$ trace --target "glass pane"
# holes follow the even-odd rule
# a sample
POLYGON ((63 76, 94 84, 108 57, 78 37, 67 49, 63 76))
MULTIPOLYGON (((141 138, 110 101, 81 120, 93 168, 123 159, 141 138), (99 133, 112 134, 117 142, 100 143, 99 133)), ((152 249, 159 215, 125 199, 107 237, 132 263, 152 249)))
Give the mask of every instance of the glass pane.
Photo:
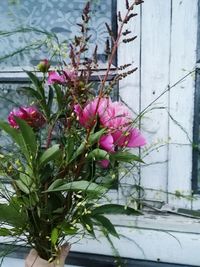
MULTIPOLYGON (((0 67, 21 66, 26 66, 35 65, 42 59, 49 56, 47 52, 50 45, 50 34, 54 33, 57 35, 59 43, 63 42, 64 40, 68 42, 76 34, 78 34, 79 27, 77 25, 80 21, 80 15, 87 1, 85 0, 32 0, 1 0, 0 7, 0 29, 1 33, 11 31, 17 31, 17 33, 13 35, 6 34, 1 36, 0 41, 0 67), (7 58, 5 57, 10 54, 14 56, 7 58), (25 28, 24 32, 21 32, 22 28, 25 28), (21 53, 14 54, 19 51, 21 53)), ((98 53, 102 59, 105 58, 105 44, 108 34, 104 23, 112 24, 113 0, 92 0, 92 7, 90 29, 90 33, 92 36, 89 43, 89 51, 92 52, 96 44, 98 45, 98 53)), ((54 45, 57 45, 56 40, 54 40, 54 45)))
POLYGON ((12 84, 7 83, 5 84, 1 84, 0 82, 0 108, 1 112, 0 113, 0 119, 1 119, 5 120, 8 116, 9 112, 15 107, 21 106, 22 105, 26 105, 29 97, 24 94, 24 89, 23 91, 19 88, 22 86, 27 86, 27 82, 26 84, 20 84, 22 85, 12 83, 12 84))
MULTIPOLYGON (((27 87, 31 84, 28 82, 23 82, 8 83, 10 82, 2 83, 0 81, 0 111, 1 109, 0 115, 0 119, 6 120, 10 111, 15 107, 26 105, 24 106, 31 104, 32 100, 28 95, 23 87, 27 87)), ((118 88, 117 84, 113 89, 111 93, 112 100, 116 100, 118 95, 118 88)), ((95 81, 94 83, 93 81, 93 87, 95 91, 97 91, 99 86, 99 82, 95 81)), ((108 83, 105 84, 108 85, 108 83)))

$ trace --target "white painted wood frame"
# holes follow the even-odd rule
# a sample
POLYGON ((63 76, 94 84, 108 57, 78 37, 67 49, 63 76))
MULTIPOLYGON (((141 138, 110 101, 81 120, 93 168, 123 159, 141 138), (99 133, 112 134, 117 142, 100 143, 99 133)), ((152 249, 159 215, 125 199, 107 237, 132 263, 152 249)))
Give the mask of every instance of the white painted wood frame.
MULTIPOLYGON (((197 36, 198 14, 198 0, 146 0, 141 7, 136 10, 138 15, 132 22, 130 27, 138 36, 137 40, 127 46, 121 46, 118 52, 119 66, 130 59, 139 70, 120 84, 120 96, 137 112, 141 112, 165 90, 174 84, 190 72, 195 69, 196 63, 197 36)), ((191 200, 176 197, 172 194, 178 192, 184 195, 191 195, 192 159, 193 117, 194 103, 195 75, 193 74, 167 92, 152 105, 153 110, 146 113, 142 120, 141 130, 146 137, 148 142, 147 147, 156 143, 157 149, 144 158, 147 165, 142 167, 139 178, 141 184, 146 190, 146 199, 154 201, 162 201, 176 207, 192 208, 191 200)), ((123 2, 118 0, 118 8, 121 10, 125 8, 123 2)), ((193 202, 193 208, 198 208, 199 200, 193 202)))

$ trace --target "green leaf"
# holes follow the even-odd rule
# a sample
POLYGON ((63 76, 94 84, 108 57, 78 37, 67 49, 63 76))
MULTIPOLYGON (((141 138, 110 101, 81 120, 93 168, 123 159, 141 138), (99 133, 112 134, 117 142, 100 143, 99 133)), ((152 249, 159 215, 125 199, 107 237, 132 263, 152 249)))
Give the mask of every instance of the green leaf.
POLYGON ((41 95, 42 96, 44 97, 44 90, 42 86, 42 84, 38 77, 30 71, 25 71, 31 81, 37 90, 41 95))
POLYGON ((90 159, 92 159, 96 161, 100 160, 104 160, 105 159, 109 160, 109 155, 107 151, 97 148, 95 149, 89 153, 87 158, 90 159))
POLYGON ((63 107, 63 94, 61 89, 60 86, 55 84, 54 87, 56 93, 56 97, 59 111, 61 111, 63 107))
POLYGON ((80 221, 83 226, 87 231, 87 232, 95 238, 96 238, 95 235, 93 225, 93 223, 90 217, 86 215, 84 215, 80 217, 80 221))
POLYGON ((14 118, 19 126, 20 131, 22 135, 25 145, 30 156, 30 161, 31 159, 32 156, 35 159, 37 151, 37 144, 35 135, 32 129, 26 122, 27 121, 22 120, 17 117, 14 118))
POLYGON ((23 92, 24 90, 26 94, 28 93, 30 95, 34 97, 39 101, 41 100, 41 95, 34 89, 30 87, 20 87, 20 91, 22 88, 23 92))
MULTIPOLYGON (((96 158, 96 160, 105 159, 109 159, 109 156, 107 152, 103 150, 97 148, 89 153, 88 157, 89 159, 92 158, 92 159, 96 158)), ((98 132, 94 134, 90 135, 88 144, 91 145, 91 146, 97 142, 101 136, 105 131, 105 129, 103 129, 98 132)), ((86 142, 84 141, 78 148, 74 154, 73 156, 68 163, 70 163, 74 160, 80 155, 83 153, 86 147, 86 142)))
POLYGON ((67 235, 74 235, 78 232, 78 228, 74 227, 73 225, 68 223, 65 221, 61 226, 62 231, 67 235))
POLYGON ((19 227, 22 228, 26 225, 27 221, 26 215, 24 213, 20 212, 20 206, 16 201, 12 200, 9 204, 10 205, 4 204, 0 204, 0 222, 6 223, 17 228, 19 227))
POLYGON ((51 185, 50 186, 46 192, 66 191, 84 191, 93 193, 97 193, 102 194, 106 192, 107 190, 107 188, 106 188, 95 183, 94 183, 87 181, 81 180, 83 181, 76 181, 68 183, 67 183, 57 186, 56 181, 59 185, 60 181, 61 180, 57 180, 51 185))
POLYGON ((58 228, 54 228, 51 233, 51 243, 55 246, 58 240, 59 236, 59 232, 58 228))
POLYGON ((80 155, 81 155, 82 152, 83 154, 83 150, 84 151, 86 146, 86 142, 83 142, 78 148, 74 154, 73 156, 68 163, 70 163, 74 160, 80 155))
POLYGON ((139 162, 144 163, 141 158, 136 155, 133 154, 127 151, 120 151, 115 153, 114 153, 110 155, 111 160, 113 160, 125 162, 131 163, 131 162, 135 161, 139 162))
POLYGON ((20 143, 19 137, 19 133, 18 130, 10 126, 7 122, 1 121, 0 122, 0 128, 4 130, 6 133, 10 135, 10 136, 13 140, 14 141, 19 145, 20 143))
POLYGON ((66 157, 67 163, 70 162, 71 159, 74 153, 74 146, 75 144, 74 137, 73 135, 69 135, 68 137, 67 135, 66 147, 65 145, 66 157))
POLYGON ((98 142, 101 136, 105 133, 106 129, 104 129, 106 128, 102 129, 99 131, 90 135, 89 140, 89 144, 92 145, 98 142))
POLYGON ((5 228, 1 227, 3 228, 0 228, 0 236, 4 236, 2 237, 8 236, 12 236, 12 231, 9 229, 5 228))
POLYGON ((26 194, 29 194, 30 192, 29 186, 28 188, 27 186, 23 181, 19 180, 15 180, 15 182, 17 186, 20 190, 26 194))
POLYGON ((40 161, 40 167, 45 165, 46 164, 50 161, 56 159, 60 153, 60 151, 61 153, 60 148, 58 144, 56 144, 46 150, 44 152, 40 158, 39 163, 40 161))
POLYGON ((29 157, 26 145, 22 136, 20 132, 16 129, 10 126, 7 122, 1 121, 0 122, 0 128, 6 132, 12 139, 20 148, 22 152, 25 156, 28 161, 29 157))
POLYGON ((54 92, 52 87, 49 87, 49 92, 47 105, 49 110, 49 114, 50 116, 53 101, 54 97, 54 92))
POLYGON ((118 233, 117 233, 115 228, 113 224, 111 223, 109 219, 104 216, 100 215, 95 215, 93 218, 103 226, 109 233, 118 238, 119 238, 119 237, 118 233))
POLYGON ((43 110, 45 115, 46 115, 46 116, 48 120, 50 115, 49 111, 46 101, 45 92, 42 82, 36 75, 29 71, 26 71, 26 73, 29 77, 35 87, 35 88, 41 97, 40 97, 38 105, 39 104, 43 110))
POLYGON ((15 180, 15 182, 19 189, 23 192, 27 194, 30 194, 31 191, 32 193, 35 188, 35 184, 33 183, 33 179, 30 178, 32 177, 28 174, 24 173, 20 173, 19 177, 20 179, 15 180))
POLYGON ((139 215, 143 214, 139 211, 132 208, 117 204, 106 204, 104 205, 103 205, 94 209, 92 212, 93 215, 102 214, 118 214, 135 215, 139 215))
POLYGON ((63 179, 58 179, 56 180, 49 186, 48 191, 54 190, 55 189, 63 185, 63 179))

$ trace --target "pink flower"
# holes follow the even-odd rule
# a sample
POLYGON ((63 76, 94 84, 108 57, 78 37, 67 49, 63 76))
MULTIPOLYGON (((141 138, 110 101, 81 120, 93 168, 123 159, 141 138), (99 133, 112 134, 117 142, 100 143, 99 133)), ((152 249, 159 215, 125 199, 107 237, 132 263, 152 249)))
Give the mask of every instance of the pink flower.
POLYGON ((107 127, 112 129, 116 129, 120 128, 125 127, 131 123, 132 122, 131 115, 130 111, 129 110, 126 106, 119 102, 111 102, 111 99, 108 106, 101 115, 100 118, 101 122, 104 127, 107 127))
POLYGON ((106 135, 101 136, 101 137, 99 141, 100 147, 105 150, 109 152, 114 152, 114 140, 112 135, 110 134, 106 135))
POLYGON ((146 140, 145 139, 138 129, 134 128, 130 127, 132 128, 127 128, 127 129, 123 131, 121 130, 117 130, 112 133, 113 139, 114 139, 114 143, 120 147, 129 147, 131 148, 144 146, 146 144, 146 140))
POLYGON ((78 117, 78 119, 81 125, 87 128, 93 127, 97 120, 97 115, 100 119, 100 120, 109 104, 110 99, 104 98, 100 99, 96 98, 94 100, 90 102, 82 109, 79 104, 75 105, 74 110, 78 117))
POLYGON ((73 69, 65 69, 62 73, 62 74, 57 73, 59 72, 53 71, 49 72, 48 80, 47 81, 49 85, 54 84, 67 84, 69 82, 74 82, 77 78, 77 72, 73 69))
POLYGON ((23 107, 15 108, 9 113, 8 120, 9 124, 14 128, 19 128, 19 127, 15 120, 15 117, 17 117, 21 119, 26 121, 30 126, 34 128, 38 128, 44 125, 45 121, 45 119, 42 113, 38 111, 38 109, 37 108, 33 106, 25 107, 21 106, 23 107))
MULTIPOLYGON (((115 146, 122 147, 127 147, 131 148, 144 146, 146 144, 146 140, 138 129, 132 127, 132 123, 131 114, 129 110, 126 106, 119 102, 112 102, 110 98, 102 98, 100 99, 96 98, 90 102, 83 108, 79 105, 75 105, 74 110, 77 115, 79 121, 82 126, 86 128, 90 128, 94 126, 98 119, 99 126, 107 129, 107 134, 102 136, 99 141, 99 144, 101 148, 108 152, 115 153, 115 146)), ((105 161, 100 161, 101 165, 105 168, 109 166, 109 162, 105 161)))
POLYGON ((48 79, 47 81, 49 85, 54 84, 64 84, 65 82, 65 76, 63 75, 58 74, 56 71, 51 71, 50 73, 49 71, 48 79))

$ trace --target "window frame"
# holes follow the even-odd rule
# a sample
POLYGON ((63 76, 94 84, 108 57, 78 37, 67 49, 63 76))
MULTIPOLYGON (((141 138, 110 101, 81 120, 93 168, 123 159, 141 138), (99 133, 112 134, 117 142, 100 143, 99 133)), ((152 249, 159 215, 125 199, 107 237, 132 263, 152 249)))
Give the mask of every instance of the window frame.
POLYGON ((194 117, 193 136, 193 140, 194 144, 193 151, 193 156, 192 163, 193 161, 192 176, 192 188, 193 194, 197 194, 198 196, 200 193, 200 183, 198 180, 199 170, 199 155, 200 157, 199 150, 199 146, 198 146, 200 139, 199 128, 200 130, 200 92, 199 87, 200 89, 200 69, 197 65, 196 71, 196 75, 195 84, 196 84, 195 88, 194 107, 194 117))
POLYGON ((200 126, 200 76, 200 1, 198 1, 198 11, 197 40, 197 53, 196 51, 197 56, 197 60, 195 76, 195 85, 194 106, 194 117, 193 136, 193 140, 194 144, 193 151, 192 159, 193 163, 192 172, 192 188, 193 194, 200 195, 200 181, 198 181, 199 171, 199 167, 200 162, 198 162, 200 159, 199 149, 198 145, 200 140, 200 132, 199 134, 200 126))

